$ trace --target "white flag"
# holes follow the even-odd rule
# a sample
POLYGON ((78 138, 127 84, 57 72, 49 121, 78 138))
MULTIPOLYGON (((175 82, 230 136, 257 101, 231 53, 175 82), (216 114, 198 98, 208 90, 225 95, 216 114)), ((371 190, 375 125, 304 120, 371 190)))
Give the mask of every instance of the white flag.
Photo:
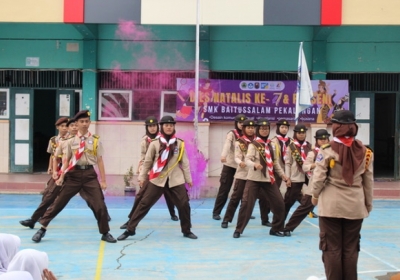
POLYGON ((311 101, 313 97, 313 92, 307 65, 306 60, 303 49, 303 42, 301 42, 299 50, 298 69, 297 91, 295 119, 297 124, 298 119, 301 112, 306 109, 312 106, 311 101))

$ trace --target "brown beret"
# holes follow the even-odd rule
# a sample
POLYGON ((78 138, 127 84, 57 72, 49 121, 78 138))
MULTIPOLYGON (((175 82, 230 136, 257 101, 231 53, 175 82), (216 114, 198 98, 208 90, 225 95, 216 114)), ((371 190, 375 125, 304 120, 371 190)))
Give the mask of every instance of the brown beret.
POLYGON ((75 122, 75 119, 73 118, 69 118, 68 123, 67 121, 67 126, 71 125, 70 124, 75 122))
POLYGON ((57 126, 62 124, 63 123, 67 123, 69 119, 68 117, 62 117, 58 119, 55 124, 57 126))
POLYGON ((90 118, 90 114, 89 110, 82 110, 78 112, 74 117, 75 121, 78 121, 78 119, 83 118, 90 118))

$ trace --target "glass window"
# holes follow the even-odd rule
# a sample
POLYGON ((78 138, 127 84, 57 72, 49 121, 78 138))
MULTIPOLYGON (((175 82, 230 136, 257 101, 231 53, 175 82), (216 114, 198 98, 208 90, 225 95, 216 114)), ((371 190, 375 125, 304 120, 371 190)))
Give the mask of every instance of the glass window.
POLYGON ((99 120, 131 120, 132 112, 132 91, 122 90, 99 90, 99 120))
POLYGON ((175 118, 176 116, 176 96, 177 92, 175 91, 163 91, 161 95, 160 113, 160 117, 167 116, 165 115, 171 116, 175 118))
POLYGON ((10 107, 9 100, 9 89, 0 89, 0 119, 10 118, 9 117, 9 105, 10 107))

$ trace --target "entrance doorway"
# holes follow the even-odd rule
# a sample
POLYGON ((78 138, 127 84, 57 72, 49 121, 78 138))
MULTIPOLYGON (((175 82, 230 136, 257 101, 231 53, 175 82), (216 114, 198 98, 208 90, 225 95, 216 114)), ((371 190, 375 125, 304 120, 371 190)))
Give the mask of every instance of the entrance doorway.
POLYGON ((395 158, 395 131, 396 109, 396 93, 375 93, 375 105, 374 124, 375 131, 374 136, 374 177, 379 178, 394 178, 395 158))
POLYGON ((51 137, 57 134, 55 127, 56 118, 56 104, 57 90, 46 90, 40 89, 38 90, 34 90, 33 131, 33 173, 40 173, 47 172, 49 163, 50 155, 47 151, 48 144, 51 137))

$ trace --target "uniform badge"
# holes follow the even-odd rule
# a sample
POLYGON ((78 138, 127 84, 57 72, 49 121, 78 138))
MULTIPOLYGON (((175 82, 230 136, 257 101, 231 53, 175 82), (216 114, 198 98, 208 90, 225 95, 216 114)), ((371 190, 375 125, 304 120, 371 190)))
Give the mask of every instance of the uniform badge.
POLYGON ((322 161, 324 157, 323 156, 322 154, 318 154, 316 158, 316 162, 318 162, 322 161))
POLYGON ((175 147, 174 152, 174 154, 177 154, 178 152, 178 147, 175 147))
POLYGON ((89 144, 93 144, 93 141, 91 140, 88 141, 89 144))

